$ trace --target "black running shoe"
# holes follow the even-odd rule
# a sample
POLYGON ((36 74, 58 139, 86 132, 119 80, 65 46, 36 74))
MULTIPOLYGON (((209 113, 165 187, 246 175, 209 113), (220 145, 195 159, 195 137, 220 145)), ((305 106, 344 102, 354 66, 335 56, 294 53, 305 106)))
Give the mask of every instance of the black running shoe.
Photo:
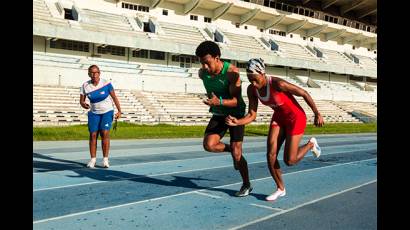
POLYGON ((249 184, 250 185, 245 186, 247 185, 242 185, 241 189, 237 192, 236 191, 235 196, 240 197, 248 196, 253 189, 251 185, 249 184))

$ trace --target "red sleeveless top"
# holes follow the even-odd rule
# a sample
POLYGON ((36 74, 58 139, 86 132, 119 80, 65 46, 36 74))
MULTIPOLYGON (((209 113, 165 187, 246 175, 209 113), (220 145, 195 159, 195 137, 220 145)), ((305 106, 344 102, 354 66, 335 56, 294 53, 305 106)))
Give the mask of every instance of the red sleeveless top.
POLYGON ((272 85, 272 76, 266 76, 267 80, 266 93, 267 94, 263 97, 260 96, 258 90, 254 87, 255 93, 261 103, 272 108, 276 112, 274 113, 279 113, 283 115, 288 115, 292 114, 294 115, 298 115, 302 114, 306 116, 303 109, 291 93, 287 92, 280 92, 274 89, 272 85))

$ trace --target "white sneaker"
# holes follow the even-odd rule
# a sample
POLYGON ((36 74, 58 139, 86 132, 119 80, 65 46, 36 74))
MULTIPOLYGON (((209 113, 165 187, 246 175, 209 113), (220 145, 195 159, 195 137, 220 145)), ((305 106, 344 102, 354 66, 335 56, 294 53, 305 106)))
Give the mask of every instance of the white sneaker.
POLYGON ((282 197, 286 195, 286 189, 282 190, 281 190, 278 188, 275 192, 268 196, 266 198, 267 201, 275 201, 278 197, 282 197))
POLYGON ((103 158, 103 167, 105 168, 109 168, 110 167, 109 163, 108 158, 103 158))
POLYGON ((309 142, 312 142, 314 145, 312 149, 311 150, 317 159, 319 157, 321 153, 321 149, 317 142, 317 141, 315 137, 311 137, 313 138, 310 138, 309 142))
POLYGON ((88 162, 87 167, 90 168, 95 168, 96 160, 96 158, 90 158, 92 159, 88 162))

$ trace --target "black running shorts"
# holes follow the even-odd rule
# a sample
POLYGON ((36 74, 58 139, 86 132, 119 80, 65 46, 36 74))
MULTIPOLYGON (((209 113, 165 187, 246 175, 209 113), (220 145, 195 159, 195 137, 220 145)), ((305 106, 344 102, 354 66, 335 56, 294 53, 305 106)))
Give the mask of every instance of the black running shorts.
MULTIPOLYGON (((241 142, 243 141, 244 133, 244 125, 236 126, 229 126, 225 124, 225 120, 226 116, 219 116, 213 115, 209 122, 207 127, 205 131, 205 136, 211 134, 217 134, 220 136, 221 140, 229 128, 230 138, 230 142, 241 142)), ((242 117, 238 117, 236 118, 240 118, 242 117)))

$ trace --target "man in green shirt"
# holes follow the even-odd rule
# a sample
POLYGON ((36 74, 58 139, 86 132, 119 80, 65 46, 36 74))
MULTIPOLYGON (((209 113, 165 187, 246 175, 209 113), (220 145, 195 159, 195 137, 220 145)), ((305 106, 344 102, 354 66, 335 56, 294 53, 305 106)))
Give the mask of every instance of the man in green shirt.
POLYGON ((196 48, 196 54, 200 59, 202 67, 199 71, 199 78, 202 80, 209 98, 203 102, 211 107, 209 111, 213 114, 204 133, 203 146, 206 151, 213 152, 230 152, 232 156, 234 164, 234 168, 240 172, 243 182, 243 184, 240 189, 235 195, 240 197, 249 195, 252 190, 249 178, 247 162, 242 155, 242 145, 244 134, 244 126, 228 126, 225 122, 225 118, 229 115, 243 117, 245 113, 246 106, 242 97, 241 86, 241 82, 238 68, 228 62, 224 62, 220 60, 221 53, 219 47, 215 42, 209 41, 204 41, 196 48), (230 136, 230 144, 224 144, 221 140, 229 128, 230 136))

